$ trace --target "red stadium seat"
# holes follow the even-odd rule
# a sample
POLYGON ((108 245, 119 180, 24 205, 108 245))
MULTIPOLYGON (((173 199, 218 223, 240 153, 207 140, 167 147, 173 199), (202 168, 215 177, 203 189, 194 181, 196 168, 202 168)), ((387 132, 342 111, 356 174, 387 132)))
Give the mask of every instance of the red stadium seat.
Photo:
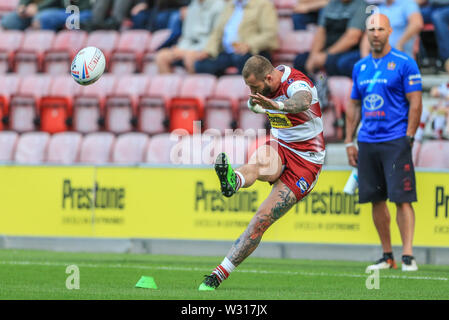
POLYGON ((50 139, 48 150, 46 156, 46 163, 67 164, 72 164, 78 161, 81 146, 82 138, 82 134, 75 132, 61 132, 53 135, 50 139))
MULTIPOLYGON (((258 114, 251 111, 247 109, 242 108, 242 112, 240 113, 239 128, 240 128, 245 131, 248 130, 262 130, 267 128, 267 119, 266 115, 262 114, 258 114)), ((246 104, 245 102, 245 106, 246 108, 246 104)))
POLYGON ((48 95, 51 83, 51 77, 48 75, 42 75, 38 74, 25 77, 21 79, 18 92, 11 97, 10 106, 9 126, 11 130, 19 132, 33 131, 37 122, 40 109, 40 97, 48 95))
POLYGON ((19 49, 22 44, 23 39, 24 35, 22 31, 12 30, 6 30, 4 31, 0 31, 0 74, 3 74, 7 72, 12 69, 13 65, 14 57, 15 52, 19 49))
POLYGON ((297 0, 274 0, 274 4, 276 9, 279 16, 284 16, 288 17, 292 15, 294 7, 296 6, 297 0))
MULTIPOLYGON (((203 134, 195 134, 193 135, 184 135, 178 136, 178 143, 171 146, 170 153, 170 161, 172 164, 195 165, 208 165, 214 162, 212 144, 214 137, 209 135, 203 134)), ((221 136, 217 136, 217 138, 221 138, 221 136)))
POLYGON ((350 100, 350 97, 352 89, 352 79, 347 77, 341 76, 334 76, 328 78, 328 85, 330 96, 330 100, 335 109, 336 125, 337 134, 337 139, 343 139, 343 129, 344 121, 343 117, 347 105, 350 100))
POLYGON ((90 33, 87 39, 85 46, 93 46, 98 48, 102 51, 105 56, 106 60, 106 69, 109 70, 109 62, 111 58, 112 53, 116 47, 118 43, 119 39, 119 32, 110 30, 104 31, 106 30, 98 30, 90 33))
POLYGON ((83 139, 81 147, 80 160, 81 163, 87 163, 98 164, 111 162, 110 161, 115 141, 115 137, 114 134, 107 132, 98 132, 87 134, 83 139))
POLYGON ((73 126, 74 130, 83 133, 89 133, 99 131, 101 126, 102 119, 104 119, 104 114, 106 99, 107 96, 112 94, 116 83, 116 77, 112 74, 104 74, 98 81, 88 86, 81 86, 78 94, 74 101, 73 122, 73 126))
POLYGON ((246 94, 245 98, 241 98, 239 105, 239 114, 238 127, 245 131, 252 130, 261 130, 266 128, 268 120, 266 114, 259 114, 255 113, 248 109, 247 102, 249 97, 250 91, 249 87, 245 86, 246 94))
POLYGON ((433 140, 435 141, 426 141, 422 144, 421 149, 419 152, 418 160, 416 166, 419 167, 423 167, 443 169, 449 169, 449 141, 433 140))
POLYGON ((168 117, 168 112, 167 112, 170 101, 172 97, 179 95, 182 79, 180 75, 172 74, 166 74, 162 75, 157 75, 153 77, 149 86, 142 96, 140 98, 138 106, 138 130, 150 134, 161 133, 167 130, 165 121, 168 117))
POLYGON ((80 86, 74 81, 70 75, 61 75, 53 79, 48 96, 41 97, 40 106, 40 127, 41 131, 52 133, 67 131, 71 126, 71 121, 73 114, 73 98, 77 93, 80 86))
POLYGON ((19 0, 0 0, 0 18, 4 16, 4 15, 13 11, 16 10, 17 7, 19 3, 19 0))
POLYGON ((308 31, 292 31, 286 32, 279 33, 280 45, 279 49, 273 54, 273 59, 275 62, 275 64, 281 64, 292 65, 295 58, 298 54, 310 51, 311 49, 314 37, 314 32, 308 31))
POLYGON ((230 128, 235 129, 237 125, 239 110, 239 102, 244 99, 248 99, 248 89, 242 77, 235 75, 227 75, 219 78, 212 96, 207 100, 205 108, 205 124, 208 129, 216 129, 224 133, 224 130, 230 128))
POLYGON ((128 30, 121 33, 117 47, 112 55, 111 64, 111 72, 117 74, 129 74, 141 69, 143 54, 149 43, 151 38, 150 32, 145 30, 128 30))
POLYGON ((279 35, 280 35, 292 32, 294 31, 294 26, 293 21, 291 17, 281 17, 279 20, 279 35))
POLYGON ((0 77, 0 131, 7 127, 9 120, 9 116, 10 102, 11 96, 17 93, 19 89, 20 79, 19 75, 13 74, 8 74, 0 77))
POLYGON ((18 142, 16 151, 14 159, 17 163, 39 163, 43 162, 45 158, 45 154, 48 144, 50 137, 49 133, 41 132, 29 132, 21 135, 18 142))
POLYGON ((172 164, 171 158, 171 154, 172 150, 178 142, 178 139, 171 135, 172 134, 164 133, 162 134, 158 134, 151 137, 145 156, 145 162, 155 164, 172 164))
POLYGON ((179 96, 172 98, 169 108, 170 122, 170 130, 180 129, 184 129, 193 134, 193 122, 196 121, 202 120, 204 116, 204 107, 206 99, 211 96, 216 85, 216 80, 215 76, 206 74, 198 74, 194 75, 190 75, 185 78, 182 84, 179 96))
POLYGON ((55 31, 45 30, 31 30, 26 32, 21 46, 15 54, 14 65, 14 71, 20 74, 27 75, 31 73, 35 73, 43 70, 44 53, 51 48, 55 35, 55 31))
POLYGON ((120 135, 117 139, 114 149, 113 153, 112 162, 116 163, 125 164, 140 163, 144 161, 145 153, 148 147, 149 139, 148 135, 141 133, 134 132, 132 133, 127 133, 120 135))
POLYGON ((323 109, 322 115, 323 129, 323 133, 325 141, 328 142, 336 141, 338 140, 336 127, 336 123, 337 119, 335 115, 335 110, 332 108, 328 108, 324 110, 323 109))
POLYGON ((87 39, 87 32, 80 30, 64 30, 59 32, 58 32, 50 49, 46 52, 44 60, 44 69, 46 73, 53 74, 60 74, 69 73, 72 60, 78 52, 80 50, 84 47, 87 39))
MULTIPOLYGON (((214 161, 220 152, 225 152, 228 156, 230 163, 234 165, 245 164, 247 161, 248 149, 253 144, 254 138, 250 136, 242 135, 226 135, 226 136, 214 138, 211 143, 212 144, 211 149, 213 154, 212 158, 214 161)), ((214 163, 212 161, 210 164, 214 163)))
POLYGON ((150 78, 144 74, 138 74, 134 75, 129 75, 120 78, 116 84, 113 94, 108 97, 106 103, 106 107, 105 122, 107 130, 116 133, 122 133, 132 131, 136 124, 137 109, 139 98, 147 90, 150 83, 150 78))
POLYGON ((171 31, 168 29, 162 29, 164 30, 159 30, 153 33, 144 53, 142 64, 142 72, 148 74, 154 75, 158 73, 157 67, 155 61, 154 63, 157 48, 167 39, 169 38, 171 31))
POLYGON ((2 131, 4 132, 0 132, 0 162, 5 161, 13 161, 14 157, 14 153, 18 139, 19 136, 18 133, 10 131, 2 131))
POLYGON ((262 135, 255 137, 255 138, 249 146, 247 155, 247 159, 249 160, 253 154, 258 148, 266 143, 266 141, 270 140, 271 139, 271 135, 269 134, 267 135, 262 135))

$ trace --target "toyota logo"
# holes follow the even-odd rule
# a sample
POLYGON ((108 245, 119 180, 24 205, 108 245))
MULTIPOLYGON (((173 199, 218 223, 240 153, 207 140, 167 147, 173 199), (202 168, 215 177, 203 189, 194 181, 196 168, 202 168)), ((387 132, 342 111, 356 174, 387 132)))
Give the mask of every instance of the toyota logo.
POLYGON ((376 94, 371 94, 364 98, 364 107, 368 110, 376 110, 381 108, 384 104, 384 100, 380 95, 376 94))

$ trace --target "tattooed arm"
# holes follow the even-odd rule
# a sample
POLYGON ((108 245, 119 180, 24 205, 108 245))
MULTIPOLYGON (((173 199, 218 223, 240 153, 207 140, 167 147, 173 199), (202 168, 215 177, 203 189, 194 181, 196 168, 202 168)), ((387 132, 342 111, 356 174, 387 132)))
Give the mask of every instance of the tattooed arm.
POLYGON ((266 109, 283 111, 289 113, 297 113, 308 110, 311 104, 312 100, 312 95, 309 91, 301 90, 294 93, 292 97, 282 102, 277 102, 264 96, 260 94, 251 94, 250 98, 253 103, 257 104, 266 109))

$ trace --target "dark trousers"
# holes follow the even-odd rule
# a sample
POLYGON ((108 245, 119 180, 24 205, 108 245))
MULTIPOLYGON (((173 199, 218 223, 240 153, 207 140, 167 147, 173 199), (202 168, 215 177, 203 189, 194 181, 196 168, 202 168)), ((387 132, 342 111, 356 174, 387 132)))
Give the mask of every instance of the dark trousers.
POLYGON ((439 7, 437 6, 426 6, 420 9, 425 23, 432 23, 435 28, 435 35, 440 57, 443 61, 449 59, 449 42, 448 38, 449 26, 449 5, 439 7))
POLYGON ((292 14, 292 18, 294 26, 294 30, 306 30, 307 25, 310 24, 316 24, 318 21, 319 11, 317 12, 313 12, 305 14, 297 13, 292 14))
MULTIPOLYGON (((221 52, 216 58, 212 58, 198 61, 195 64, 195 73, 204 73, 213 74, 217 76, 220 76, 224 74, 226 69, 230 67, 236 67, 239 71, 240 75, 244 66, 244 65, 248 59, 252 56, 250 53, 243 55, 238 55, 240 54, 221 52)), ((272 57, 266 52, 262 52, 259 54, 269 59, 272 57)))
POLYGON ((92 16, 92 21, 95 26, 103 26, 106 20, 110 17, 116 21, 119 27, 122 22, 127 16, 132 7, 136 2, 135 0, 113 0, 115 1, 107 0, 96 0, 93 5, 92 10, 93 18, 92 16))
MULTIPOLYGON (((351 51, 333 55, 328 55, 325 65, 325 71, 328 76, 346 76, 352 78, 352 72, 354 64, 361 59, 359 50, 353 50, 351 51)), ((295 59, 293 67, 305 73, 305 65, 307 60, 309 56, 309 53, 303 53, 298 55, 295 59)), ((307 76, 312 76, 311 74, 307 76)))

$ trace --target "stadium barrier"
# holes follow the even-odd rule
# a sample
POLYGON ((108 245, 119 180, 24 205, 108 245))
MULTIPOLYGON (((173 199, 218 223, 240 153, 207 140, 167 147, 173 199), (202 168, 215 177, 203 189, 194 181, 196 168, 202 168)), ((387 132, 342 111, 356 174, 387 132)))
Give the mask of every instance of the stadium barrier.
MULTIPOLYGON (((108 239, 145 239, 234 241, 243 231, 260 204, 270 192, 270 186, 266 183, 257 182, 253 187, 241 191, 232 198, 224 198, 219 191, 214 171, 205 167, 87 166, 24 166, 6 165, 0 167, 0 234, 9 237, 25 236, 38 237, 74 237, 108 239)), ((345 195, 342 190, 350 173, 349 168, 342 170, 324 168, 312 193, 269 229, 264 236, 264 242, 357 245, 380 245, 371 216, 370 204, 361 205, 357 203, 357 195, 345 195)), ((417 176, 418 202, 414 204, 416 219, 414 245, 419 246, 441 248, 449 248, 449 172, 418 171, 417 176)), ((395 204, 389 204, 392 215, 392 241, 395 246, 401 245, 399 232, 395 222, 395 204)))

